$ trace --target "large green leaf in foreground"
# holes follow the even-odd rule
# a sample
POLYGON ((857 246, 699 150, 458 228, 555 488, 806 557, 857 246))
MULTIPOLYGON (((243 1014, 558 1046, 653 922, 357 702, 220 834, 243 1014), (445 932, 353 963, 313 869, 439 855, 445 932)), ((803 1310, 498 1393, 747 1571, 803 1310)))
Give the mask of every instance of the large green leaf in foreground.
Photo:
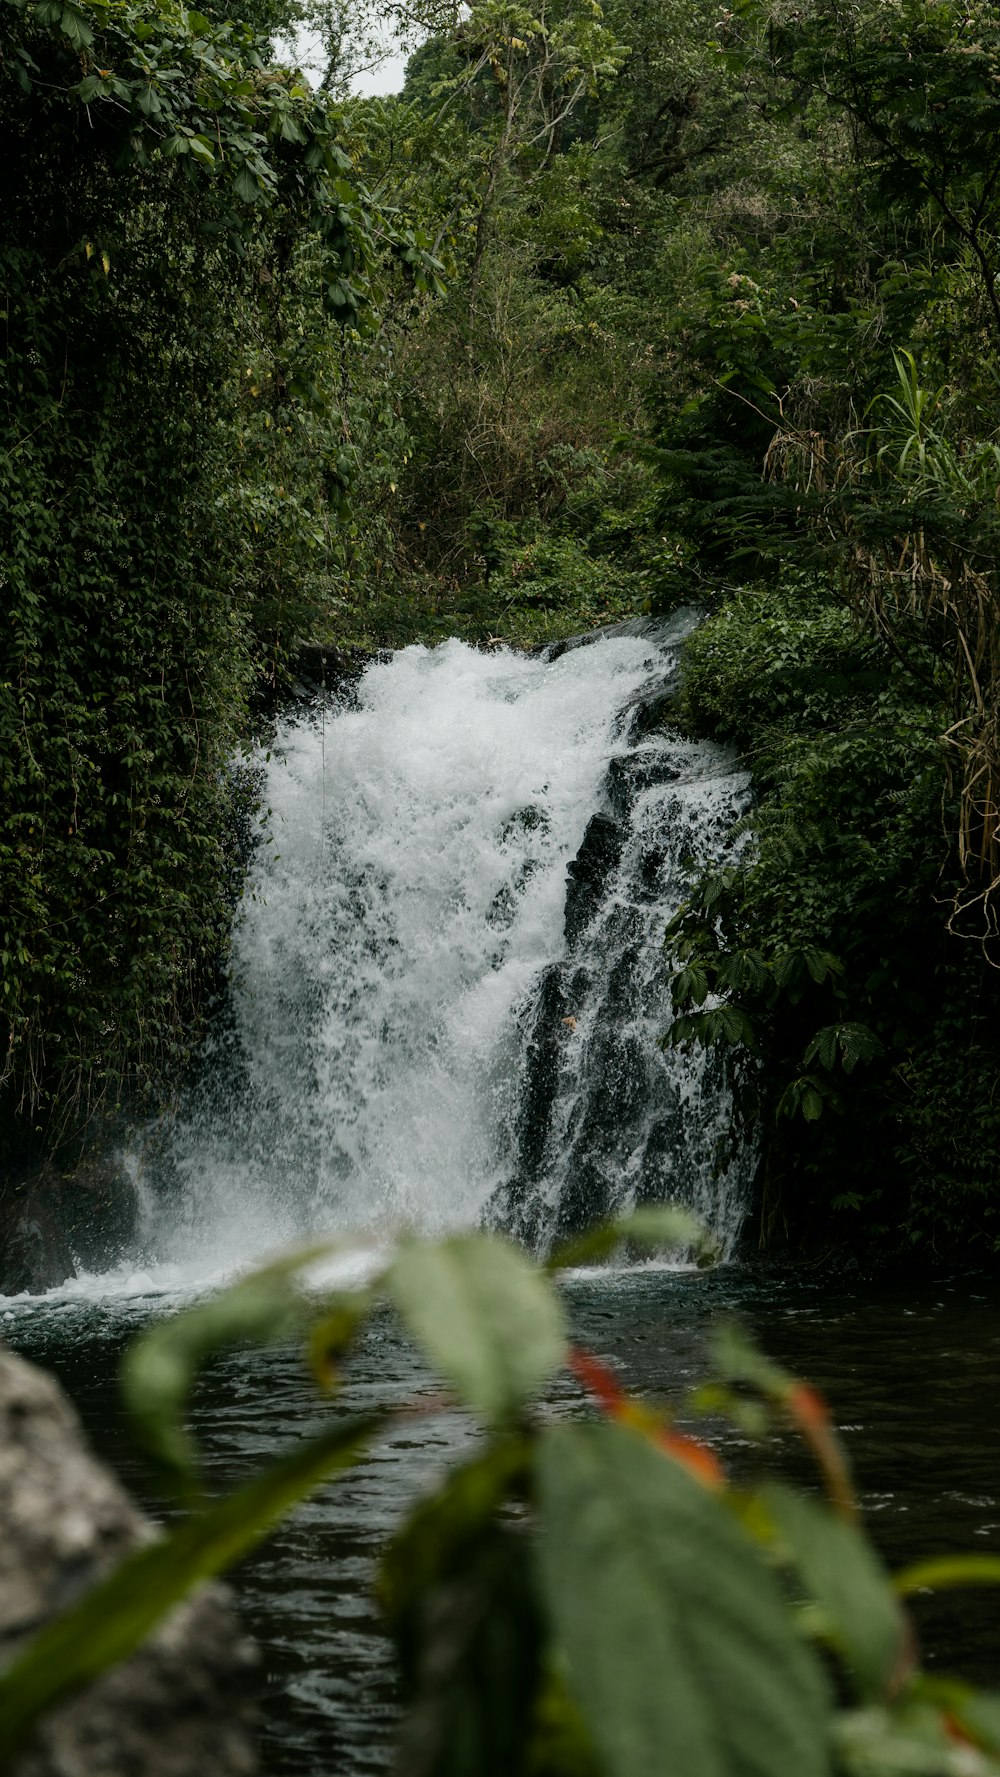
POLYGON ((551 1283, 513 1245, 494 1237, 477 1234, 449 1239, 436 1245, 408 1244, 401 1248, 387 1275, 385 1287, 432 1366, 449 1382, 464 1404, 490 1425, 511 1421, 536 1394, 565 1359, 566 1339, 561 1305, 551 1283))
POLYGON ((541 1520, 540 1557, 544 1589, 554 1629, 568 1664, 569 1682, 611 1777, 824 1777, 829 1770, 828 1703, 818 1662, 799 1637, 772 1575, 719 1496, 705 1489, 643 1437, 618 1425, 553 1426, 542 1436, 538 1461, 541 1520))

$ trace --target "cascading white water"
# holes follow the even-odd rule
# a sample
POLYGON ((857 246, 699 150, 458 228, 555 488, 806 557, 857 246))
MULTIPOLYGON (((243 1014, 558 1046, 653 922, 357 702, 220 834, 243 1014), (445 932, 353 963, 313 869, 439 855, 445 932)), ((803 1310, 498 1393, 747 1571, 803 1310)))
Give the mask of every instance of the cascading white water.
POLYGON ((635 739, 636 712, 669 681, 689 618, 606 636, 553 657, 477 652, 453 640, 432 651, 414 646, 367 670, 350 708, 331 702, 282 725, 266 764, 268 823, 236 932, 231 1003, 203 1081, 171 1129, 150 1244, 159 1256, 230 1263, 315 1230, 406 1223, 430 1231, 489 1219, 544 1243, 554 1230, 643 1197, 675 1196, 695 1205, 727 1240, 739 1221, 740 1169, 712 1179, 712 1148, 726 1116, 725 1095, 700 1058, 661 1053, 656 1042, 670 1015, 661 933, 689 878, 689 859, 721 856, 747 795, 746 777, 720 749, 655 729, 635 739))

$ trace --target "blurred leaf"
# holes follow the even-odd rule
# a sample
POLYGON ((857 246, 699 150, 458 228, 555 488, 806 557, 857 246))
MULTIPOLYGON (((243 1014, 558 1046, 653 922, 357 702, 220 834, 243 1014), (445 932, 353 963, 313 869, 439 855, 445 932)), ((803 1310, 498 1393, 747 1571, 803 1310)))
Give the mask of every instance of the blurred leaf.
POLYGON ((723 1322, 714 1330, 711 1341, 713 1363, 722 1379, 728 1382, 745 1383, 757 1389, 766 1396, 784 1398, 796 1387, 796 1380, 791 1374, 772 1362, 758 1347, 737 1322, 723 1322))
POLYGON ((168 1485, 190 1492, 197 1476, 197 1449, 183 1418, 196 1371, 214 1354, 240 1344, 264 1345, 300 1334, 308 1310, 295 1278, 309 1263, 334 1251, 332 1243, 323 1243, 295 1253, 244 1278, 220 1294, 151 1327, 129 1346, 122 1365, 121 1384, 125 1404, 142 1445, 162 1468, 168 1485))
POLYGON ((404 1526, 393 1539, 384 1555, 379 1576, 379 1598, 391 1623, 399 1623, 419 1598, 434 1582, 462 1565, 466 1549, 482 1532, 518 1483, 524 1484, 530 1472, 531 1450, 526 1440, 517 1438, 491 1444, 486 1452, 451 1472, 433 1494, 419 1502, 404 1526))
POLYGON ((455 1237, 435 1245, 413 1243, 402 1247, 387 1275, 386 1288, 432 1366, 445 1377, 463 1403, 488 1423, 504 1423, 516 1417, 565 1359, 566 1341, 562 1307, 549 1281, 513 1246, 495 1237, 477 1234, 455 1237))
POLYGON ((535 1717, 527 1767, 527 1777, 603 1777, 603 1771, 581 1711, 567 1691, 563 1674, 556 1668, 544 1675, 542 1686, 536 1700, 535 1717))
POLYGON ((876 1707, 840 1715, 835 1732, 839 1769, 851 1777, 997 1777, 1000 1765, 948 1729, 949 1717, 929 1702, 905 1700, 894 1708, 876 1707))
POLYGON ((975 1691, 963 1686, 965 1693, 960 1700, 952 1701, 949 1713, 976 1743, 992 1754, 1000 1757, 1000 1694, 993 1692, 975 1691))
POLYGON ((556 1248, 547 1262, 551 1271, 587 1264, 604 1257, 625 1241, 652 1249, 666 1247, 695 1248, 698 1253, 711 1252, 711 1242, 695 1216, 685 1209, 671 1205, 649 1205, 594 1229, 556 1248))
POLYGON ((291 1506, 327 1476, 352 1464, 385 1420, 385 1414, 342 1419, 308 1442, 302 1443, 237 1492, 184 1521, 165 1536, 137 1551, 70 1610, 41 1632, 0 1679, 0 1761, 11 1753, 40 1714, 132 1652, 167 1612, 198 1583, 224 1570, 261 1539, 291 1506))
POLYGON ((797 1571, 812 1600, 820 1607, 825 1632, 856 1673, 863 1692, 872 1697, 884 1694, 898 1673, 906 1636, 906 1623, 888 1576, 870 1543, 855 1525, 834 1514, 815 1499, 777 1483, 766 1484, 756 1496, 765 1510, 780 1551, 797 1571))
POLYGON ((1000 1556, 987 1554, 959 1554, 939 1557, 919 1562, 897 1573, 894 1577, 894 1586, 899 1596, 908 1596, 923 1590, 928 1590, 1000 1585, 1000 1556))
POLYGON ((612 1777, 662 1777, 667 1770, 688 1777, 824 1777, 829 1770, 827 1699, 820 1667, 798 1637, 774 1579, 717 1494, 704 1489, 643 1439, 616 1425, 558 1425, 543 1432, 538 1456, 543 1584, 554 1627, 568 1663, 569 1683, 612 1777))
POLYGON ((371 1307, 372 1291, 359 1289, 341 1292, 326 1301, 321 1317, 313 1322, 309 1330, 308 1352, 311 1369, 319 1386, 328 1392, 334 1388, 338 1379, 337 1365, 350 1346, 361 1322, 365 1319, 371 1307))
POLYGON ((461 1564, 421 1595, 409 1644, 410 1662, 404 1662, 404 1683, 410 1700, 401 1724, 396 1766, 399 1777, 508 1777, 522 1767, 525 1745, 533 1729, 535 1697, 539 1686, 542 1631, 529 1548, 524 1539, 489 1521, 466 1550, 461 1564))

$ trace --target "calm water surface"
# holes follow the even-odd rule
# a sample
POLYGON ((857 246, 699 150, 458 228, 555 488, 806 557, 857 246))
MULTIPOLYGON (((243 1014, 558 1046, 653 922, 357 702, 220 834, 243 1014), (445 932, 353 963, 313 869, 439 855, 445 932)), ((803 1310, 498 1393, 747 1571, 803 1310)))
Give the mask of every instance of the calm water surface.
MULTIPOLYGON (((926 1552, 1000 1549, 1000 1303, 995 1283, 969 1279, 896 1288, 813 1277, 785 1278, 726 1269, 707 1275, 643 1269, 580 1275, 566 1284, 575 1338, 615 1362, 628 1386, 650 1396, 674 1399, 706 1372, 709 1331, 719 1316, 737 1314, 772 1356, 826 1391, 851 1454, 871 1529, 890 1564, 900 1565, 926 1552)), ((305 1504, 234 1576, 240 1611, 264 1653, 265 1765, 270 1777, 382 1771, 390 1762, 395 1703, 391 1658, 369 1590, 374 1564, 403 1511, 474 1438, 458 1414, 443 1414, 401 1428, 358 1469, 305 1504)), ((157 1307, 150 1302, 18 1302, 2 1330, 15 1347, 59 1372, 96 1443, 136 1491, 145 1492, 141 1467, 128 1442, 117 1399, 116 1374, 122 1344, 157 1307)), ((192 1416, 214 1484, 230 1486, 317 1421, 317 1403, 296 1351, 236 1355, 215 1365, 200 1386, 192 1416)), ((929 1664, 1000 1686, 1000 1616, 995 1593, 983 1591, 918 1602, 917 1614, 929 1664)), ((370 1327, 336 1410, 407 1399, 431 1384, 387 1315, 370 1327)), ((718 1425, 707 1430, 731 1470, 747 1474, 762 1461, 773 1468, 786 1453, 806 1477, 798 1453, 778 1440, 759 1454, 718 1425)), ((555 1388, 549 1410, 570 1413, 584 1410, 574 1383, 555 1388)))

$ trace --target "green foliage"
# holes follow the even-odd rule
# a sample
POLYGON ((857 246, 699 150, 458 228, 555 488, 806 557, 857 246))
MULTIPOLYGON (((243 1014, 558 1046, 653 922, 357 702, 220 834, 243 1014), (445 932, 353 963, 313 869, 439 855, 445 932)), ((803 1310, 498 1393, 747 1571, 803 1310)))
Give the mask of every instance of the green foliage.
POLYGON ((648 1205, 612 1222, 603 1224, 556 1247, 547 1261, 547 1270, 558 1271, 572 1266, 588 1265, 605 1258, 623 1244, 643 1251, 672 1246, 686 1247, 694 1252, 700 1262, 710 1262, 712 1251, 696 1219, 688 1212, 673 1205, 648 1205))
POLYGON ((403 1247, 388 1276, 388 1288, 410 1331, 459 1394, 488 1424, 502 1425, 515 1419, 564 1359, 565 1331, 556 1302, 528 1261, 515 1251, 484 1236, 467 1236, 433 1247, 415 1242, 403 1247))
POLYGON ((426 33, 398 97, 337 104, 273 62, 273 41, 307 17, 324 44, 323 88, 345 91, 349 62, 379 11, 330 0, 248 0, 237 21, 138 0, 4 0, 1 149, 15 201, 0 258, 5 317, 0 774, 1 1164, 74 1151, 124 1113, 163 1100, 192 1052, 200 1009, 219 974, 240 867, 230 764, 254 708, 279 695, 297 637, 388 645, 446 637, 534 644, 697 595, 718 607, 689 647, 684 698, 688 726, 734 743, 752 763, 759 800, 741 870, 697 885, 681 925, 672 1041, 717 1044, 736 1083, 741 1127, 763 1133, 764 1225, 774 1232, 860 1221, 866 1243, 995 1245, 994 979, 943 932, 946 923, 996 949, 1000 874, 1000 519, 997 506, 998 22, 986 0, 818 0, 803 10, 746 0, 720 13, 705 0, 564 0, 542 15, 500 0, 456 8, 419 0, 400 29, 426 33))
MULTIPOLYGON (((598 1358, 564 1347, 558 1283, 498 1240, 474 1234, 423 1247, 408 1241, 370 1284, 332 1298, 304 1282, 320 1251, 300 1253, 149 1332, 129 1362, 130 1394, 166 1355, 187 1380, 212 1349, 236 1337, 288 1339, 287 1305, 295 1297, 304 1361, 323 1387, 316 1360, 333 1323, 354 1326, 383 1294, 399 1301, 420 1351, 485 1430, 476 1452, 419 1501, 383 1555, 377 1590, 398 1652, 402 1699, 398 1767, 430 1777, 639 1777, 677 1767, 692 1777, 792 1777, 923 1771, 930 1777, 995 1777, 1000 1768, 997 1698, 920 1667, 904 1601, 918 1589, 998 1583, 997 1559, 969 1554, 934 1558, 890 1576, 862 1530, 849 1469, 824 1401, 729 1327, 717 1339, 714 1383, 683 1409, 730 1415, 742 1433, 772 1450, 778 1428, 794 1427, 817 1466, 820 1491, 802 1492, 772 1478, 733 1487, 710 1449, 681 1430, 653 1403, 628 1397, 598 1358), (565 1361, 601 1410, 598 1422, 557 1419, 536 1398, 565 1361), (440 1284, 445 1294, 439 1323, 421 1287, 440 1284), (282 1312, 261 1313, 281 1283, 282 1312)), ((9 1759, 41 1716, 129 1653, 190 1587, 237 1559, 311 1488, 360 1460, 383 1432, 441 1405, 424 1391, 394 1410, 357 1419, 326 1403, 326 1424, 228 1497, 193 1501, 187 1515, 135 1553, 38 1635, 0 1678, 0 1754, 9 1759)), ((609 1246, 624 1235, 687 1240, 691 1226, 680 1212, 664 1207, 594 1235, 609 1246)), ((171 1448, 179 1399, 174 1380, 143 1413, 145 1439, 171 1448)))
POLYGON ((712 1493, 635 1432, 617 1425, 553 1427, 542 1440, 538 1461, 541 1572, 556 1634, 566 1658, 569 1684, 594 1733, 604 1766, 613 1777, 653 1777, 667 1766, 704 1773, 826 1773, 826 1732, 827 1696, 819 1668, 802 1644, 776 1584, 735 1522, 729 1521, 712 1493))
POLYGON ((777 1482, 761 1487, 757 1499, 762 1515, 762 1533, 771 1535, 783 1565, 793 1568, 814 1604, 813 1632, 831 1644, 852 1669, 861 1694, 876 1698, 891 1689, 905 1649, 906 1623, 882 1564, 857 1525, 842 1517, 832 1517, 817 1500, 777 1482))
POLYGON ((758 796, 742 862, 698 880, 666 937, 678 964, 673 984, 675 1018, 665 1041, 722 1046, 734 1081, 739 1136, 760 1134, 763 1237, 813 1238, 839 1230, 840 1236, 930 1255, 958 1248, 988 1256, 998 1235, 990 1176, 996 1140, 992 1085, 996 1061, 984 1027, 995 991, 992 969, 945 931, 941 905, 948 897, 950 860, 940 812, 951 806, 941 734, 948 706, 934 694, 935 662, 913 650, 928 676, 916 681, 822 587, 803 582, 781 591, 753 588, 727 600, 689 642, 683 703, 687 721, 742 746, 754 765, 758 796))
POLYGON ((330 522, 324 483, 346 488, 352 470, 329 450, 340 416, 323 421, 340 371, 333 329, 355 321, 367 296, 371 242, 333 109, 292 74, 266 68, 253 31, 182 8, 117 0, 60 7, 4 0, 1 150, 12 196, 0 262, 6 350, 0 385, 4 633, 0 642, 0 945, 3 970, 0 1162, 6 1165, 80 1141, 147 1096, 155 1103, 184 1062, 224 950, 238 848, 230 767, 265 649, 272 659, 307 624, 312 586, 294 590, 299 566, 324 550, 330 522))
POLYGON ((416 312, 401 305, 384 337, 391 359, 367 358, 354 385, 360 406, 381 404, 379 427, 385 469, 365 503, 336 621, 340 632, 383 645, 456 633, 471 640, 543 641, 636 612, 648 602, 652 575, 635 533, 649 531, 651 507, 633 458, 612 454, 623 425, 642 424, 640 388, 647 374, 645 335, 635 321, 642 307, 595 275, 605 237, 594 139, 599 109, 626 50, 599 9, 573 2, 537 18, 513 7, 478 5, 443 29, 440 11, 421 9, 434 33, 412 57, 403 93, 394 100, 353 102, 348 116, 359 163, 374 191, 387 192, 418 222, 446 270, 447 295, 416 312), (392 399, 384 402, 386 369, 392 369, 392 399))
POLYGON ((1000 166, 996 145, 1000 113, 996 76, 1000 63, 1000 32, 994 7, 981 1, 959 6, 951 0, 901 0, 890 9, 870 0, 852 9, 849 30, 840 0, 824 0, 806 14, 778 19, 767 4, 746 0, 737 9, 737 19, 748 27, 749 46, 760 42, 775 71, 820 93, 832 105, 845 111, 865 132, 868 167, 883 202, 918 215, 930 207, 952 251, 964 246, 975 261, 992 328, 1000 321, 995 285, 997 241, 996 187, 1000 166))
MULTIPOLYGON (((234 1345, 270 1344, 301 1331, 305 1311, 296 1279, 309 1255, 299 1253, 252 1274, 239 1284, 176 1319, 156 1323, 130 1346, 122 1367, 122 1395, 137 1436, 156 1465, 166 1486, 190 1497, 198 1492, 197 1450, 184 1422, 191 1387, 198 1369, 216 1353, 234 1345)), ((316 1375, 329 1378, 333 1361, 341 1355, 368 1303, 362 1291, 327 1303, 323 1316, 312 1319, 311 1348, 316 1375)), ((329 1249, 325 1246, 316 1250, 325 1257, 329 1249)))

